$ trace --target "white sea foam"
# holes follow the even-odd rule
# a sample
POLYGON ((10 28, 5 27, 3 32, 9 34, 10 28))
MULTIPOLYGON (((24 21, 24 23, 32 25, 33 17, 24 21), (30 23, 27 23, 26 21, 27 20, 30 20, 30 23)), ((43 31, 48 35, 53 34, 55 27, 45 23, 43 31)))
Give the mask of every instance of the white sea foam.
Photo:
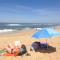
POLYGON ((32 28, 27 27, 25 28, 23 29, 25 30, 30 30, 32 28))
POLYGON ((4 30, 0 30, 0 33, 11 32, 15 30, 12 29, 2 29, 4 30))
POLYGON ((42 28, 36 28, 36 30, 42 30, 42 28))
POLYGON ((20 26, 22 24, 8 24, 8 26, 20 26))

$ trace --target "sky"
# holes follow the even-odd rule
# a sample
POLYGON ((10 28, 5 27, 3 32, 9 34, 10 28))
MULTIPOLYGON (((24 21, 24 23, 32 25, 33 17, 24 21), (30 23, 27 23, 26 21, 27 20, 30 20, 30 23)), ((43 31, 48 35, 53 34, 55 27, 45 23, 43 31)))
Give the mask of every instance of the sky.
POLYGON ((0 0, 0 22, 8 22, 11 23, 9 22, 16 23, 60 23, 60 0, 0 0))

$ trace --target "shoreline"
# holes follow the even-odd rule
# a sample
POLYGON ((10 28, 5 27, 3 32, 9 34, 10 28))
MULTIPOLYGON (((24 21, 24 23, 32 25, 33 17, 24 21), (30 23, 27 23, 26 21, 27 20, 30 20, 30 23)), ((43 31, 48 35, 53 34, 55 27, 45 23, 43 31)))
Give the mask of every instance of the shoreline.
POLYGON ((16 34, 28 31, 32 30, 36 30, 32 28, 33 29, 25 29, 17 30, 13 31, 5 32, 0 33, 0 37, 2 35, 7 35, 16 34))

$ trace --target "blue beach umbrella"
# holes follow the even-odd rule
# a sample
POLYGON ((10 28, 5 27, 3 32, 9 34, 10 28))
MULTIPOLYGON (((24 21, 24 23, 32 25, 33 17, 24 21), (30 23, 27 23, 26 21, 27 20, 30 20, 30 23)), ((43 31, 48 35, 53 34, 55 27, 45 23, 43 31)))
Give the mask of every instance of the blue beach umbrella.
POLYGON ((44 29, 45 30, 41 30, 35 33, 32 37, 37 38, 35 39, 46 38, 50 38, 51 36, 52 35, 48 33, 48 31, 44 29))
POLYGON ((46 29, 51 36, 52 37, 56 37, 60 36, 60 32, 55 31, 55 30, 50 28, 46 28, 46 29))
MULTIPOLYGON (((46 38, 50 38, 58 36, 60 36, 60 33, 53 31, 50 29, 51 30, 43 29, 41 30, 36 32, 32 37, 37 39, 46 38)), ((47 39, 46 42, 47 44, 47 39)), ((47 47, 48 49, 48 46, 47 47)))
MULTIPOLYGON (((45 29, 43 30, 41 30, 35 33, 32 37, 37 39, 46 38, 51 38, 52 37, 50 33, 49 35, 49 32, 45 29)), ((46 42, 47 44, 47 39, 46 42)), ((47 47, 48 49, 48 44, 47 47)))
POLYGON ((60 36, 60 32, 57 32, 51 29, 43 29, 41 30, 36 32, 32 37, 37 38, 35 39, 45 38, 49 38, 53 37, 60 36))

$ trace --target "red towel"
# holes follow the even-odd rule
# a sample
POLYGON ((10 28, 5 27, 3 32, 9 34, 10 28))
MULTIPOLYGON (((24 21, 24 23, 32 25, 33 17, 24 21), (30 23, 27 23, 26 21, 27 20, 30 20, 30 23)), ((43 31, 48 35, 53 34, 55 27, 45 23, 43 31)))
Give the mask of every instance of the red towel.
POLYGON ((14 54, 6 53, 8 54, 4 54, 3 56, 17 56, 14 54))

